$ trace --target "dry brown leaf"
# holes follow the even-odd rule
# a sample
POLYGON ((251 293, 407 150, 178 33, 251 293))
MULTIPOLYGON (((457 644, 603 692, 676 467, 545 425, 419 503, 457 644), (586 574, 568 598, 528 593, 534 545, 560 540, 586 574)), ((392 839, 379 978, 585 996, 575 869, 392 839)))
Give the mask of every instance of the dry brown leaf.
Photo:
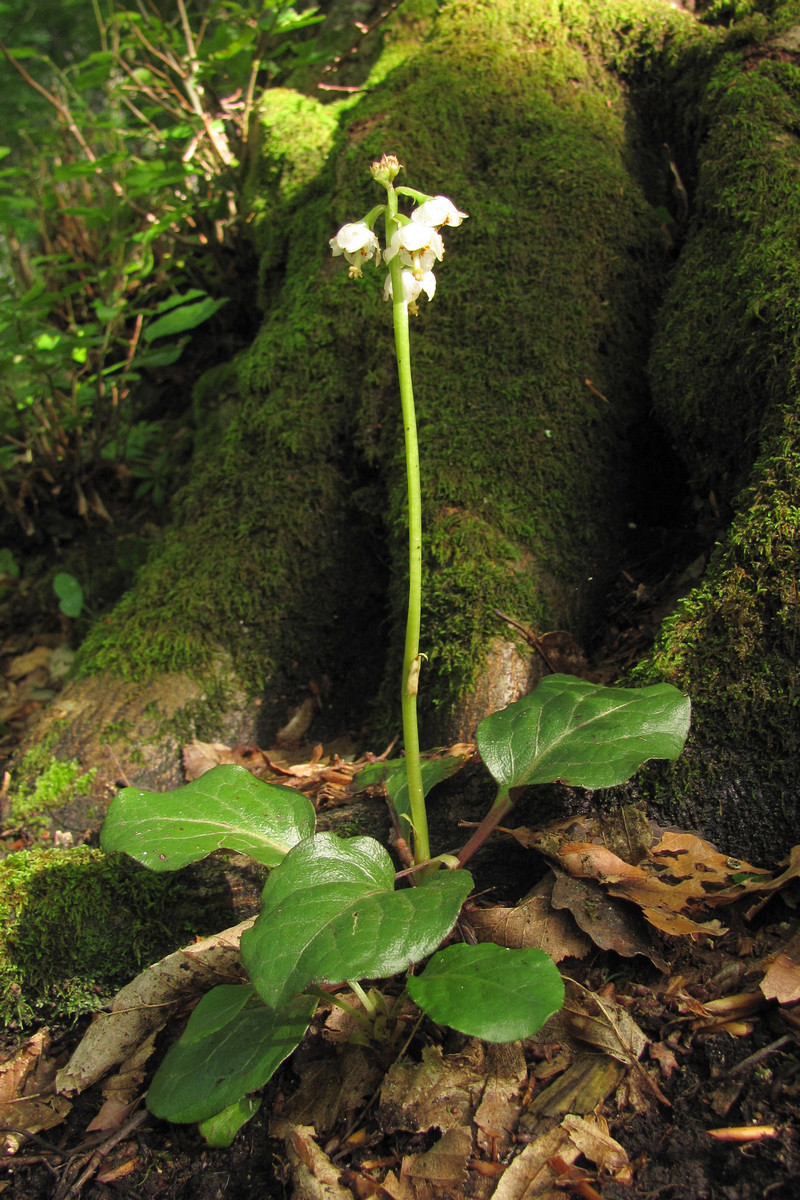
POLYGON ((796 934, 785 946, 772 962, 759 986, 765 998, 778 1000, 779 1004, 790 1004, 800 1000, 800 934, 796 934))
POLYGON ((112 1132, 122 1127, 135 1108, 137 1101, 125 1103, 116 1097, 112 1096, 104 1101, 98 1113, 86 1127, 86 1133, 97 1132, 112 1132))
POLYGON ((557 1173, 548 1165, 553 1158, 560 1157, 567 1163, 574 1162, 580 1154, 566 1130, 559 1127, 549 1129, 525 1147, 522 1153, 511 1164, 501 1179, 492 1200, 562 1200, 565 1194, 556 1190, 557 1173))
POLYGON ((781 874, 748 889, 756 891, 772 891, 780 888, 795 878, 800 877, 800 844, 791 849, 787 866, 781 874))
POLYGON ((121 1127, 135 1107, 141 1095, 146 1072, 145 1067, 155 1048, 157 1031, 155 1031, 136 1048, 132 1056, 123 1063, 119 1072, 105 1081, 101 1090, 104 1098, 104 1102, 99 1112, 87 1127, 86 1132, 99 1131, 112 1132, 121 1127))
POLYGON ((148 1038, 163 1027, 178 1005, 220 982, 238 982, 242 977, 239 962, 239 942, 241 935, 253 922, 254 918, 169 955, 143 972, 117 994, 108 1013, 97 1014, 84 1037, 67 1064, 56 1076, 56 1090, 60 1093, 80 1092, 104 1076, 108 1071, 129 1059, 148 1038))
POLYGON ((206 743, 195 740, 183 746, 182 755, 185 777, 187 782, 192 782, 214 767, 232 761, 230 757, 230 748, 222 743, 206 743))
POLYGON ((757 889, 772 882, 772 874, 741 860, 724 855, 709 843, 692 833, 668 832, 663 833, 660 841, 651 848, 649 856, 657 870, 661 869, 670 881, 692 881, 695 897, 708 903, 731 903, 746 891, 757 889), (745 882, 741 876, 749 877, 745 882))
POLYGON ((316 1142, 313 1127, 294 1127, 285 1139, 289 1161, 292 1167, 293 1200, 353 1200, 353 1192, 339 1183, 341 1169, 335 1166, 316 1142))
POLYGON ((562 1126, 567 1132, 577 1148, 588 1160, 596 1165, 601 1174, 613 1178, 618 1182, 630 1182, 630 1163, 626 1152, 620 1143, 610 1136, 607 1123, 603 1117, 596 1114, 590 1114, 585 1117, 581 1117, 574 1114, 566 1114, 562 1121, 562 1126))
POLYGON ((578 994, 575 988, 568 985, 568 1001, 564 1004, 563 1013, 568 1029, 577 1038, 627 1065, 639 1060, 648 1044, 648 1040, 627 1010, 609 1000, 603 1000, 591 993, 578 994))
POLYGON ((651 1060, 657 1062, 662 1074, 668 1078, 671 1076, 672 1072, 678 1069, 678 1065, 677 1059, 672 1049, 662 1042, 658 1043, 651 1043, 648 1047, 648 1055, 651 1060))
POLYGON ((557 963, 568 957, 583 958, 591 949, 591 941, 576 928, 574 921, 567 913, 554 910, 552 904, 554 876, 549 873, 518 906, 507 908, 499 906, 483 909, 471 908, 466 911, 479 941, 490 941, 502 946, 513 948, 541 948, 557 963))
POLYGON ((491 1157, 503 1154, 510 1144, 512 1130, 516 1127, 520 1111, 521 1101, 527 1082, 527 1067, 520 1043, 511 1043, 504 1045, 488 1045, 485 1069, 486 1083, 480 1103, 474 1117, 474 1122, 478 1129, 476 1141, 479 1149, 491 1157))
POLYGON ((416 1181, 426 1181, 446 1190, 455 1190, 456 1194, 463 1194, 468 1179, 467 1162, 472 1152, 472 1139, 470 1127, 454 1127, 446 1130, 438 1141, 426 1152, 404 1158, 401 1170, 401 1179, 406 1178, 416 1181))
POLYGON ((339 1122, 345 1121, 357 1112, 379 1084, 383 1073, 374 1058, 363 1047, 352 1045, 344 1048, 343 1055, 302 1064, 298 1068, 300 1083, 288 1098, 280 1114, 272 1117, 269 1131, 271 1137, 281 1138, 286 1136, 291 1126, 312 1126, 322 1138, 329 1134, 339 1122))
POLYGON ((484 1088, 486 1054, 482 1044, 473 1039, 462 1053, 444 1056, 440 1048, 433 1045, 424 1048, 420 1064, 403 1059, 394 1063, 387 1074, 382 1088, 378 1113, 381 1127, 387 1132, 405 1131, 426 1132, 435 1127, 443 1130, 469 1125, 484 1088))
POLYGON ((605 1054, 585 1052, 578 1054, 570 1067, 536 1095, 520 1119, 520 1130, 526 1133, 535 1130, 539 1121, 545 1118, 556 1118, 560 1121, 568 1112, 584 1115, 597 1109, 618 1087, 625 1074, 625 1068, 617 1059, 605 1054))
POLYGON ((9 679, 16 680, 23 678, 40 668, 47 666, 53 653, 53 648, 41 645, 32 650, 11 659, 5 669, 5 674, 9 679))
POLYGON ((63 1121, 71 1109, 70 1102, 53 1094, 53 1083, 56 1071, 54 1063, 47 1058, 49 1035, 47 1029, 42 1029, 7 1056, 0 1066, 0 1125, 7 1131, 0 1140, 0 1147, 5 1155, 14 1155, 25 1139, 25 1132, 32 1134, 51 1128, 63 1121))
POLYGON ((601 949, 612 950, 627 958, 636 955, 648 957, 658 969, 667 972, 667 963, 657 953, 650 940, 644 935, 639 915, 629 906, 607 894, 598 882, 592 879, 575 878, 557 870, 552 893, 553 909, 567 909, 583 932, 601 949))
POLYGON ((560 847, 559 860, 570 873, 579 877, 595 878, 608 887, 609 893, 630 900, 641 908, 646 919, 657 928, 672 934, 705 934, 716 937, 725 931, 718 921, 698 922, 685 915, 683 908, 704 902, 707 894, 696 877, 690 876, 681 880, 666 873, 658 875, 648 859, 637 867, 627 863, 605 847, 590 843, 572 843, 560 847))

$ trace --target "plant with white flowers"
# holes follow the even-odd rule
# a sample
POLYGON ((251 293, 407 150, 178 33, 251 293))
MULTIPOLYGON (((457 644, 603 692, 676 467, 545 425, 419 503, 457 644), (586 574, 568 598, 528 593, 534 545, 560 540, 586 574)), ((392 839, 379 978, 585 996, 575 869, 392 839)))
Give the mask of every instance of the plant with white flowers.
POLYGON ((363 265, 371 259, 377 268, 382 258, 389 268, 384 287, 384 299, 392 301, 396 351, 405 435, 409 522, 409 596, 401 695, 405 757, 414 863, 420 866, 430 859, 428 832, 418 734, 417 697, 420 668, 423 656, 420 652, 422 561, 421 495, 418 445, 410 358, 409 315, 418 313, 417 301, 423 292, 432 301, 437 286, 433 268, 444 259, 444 245, 440 230, 445 227, 458 227, 467 216, 446 196, 433 196, 393 183, 402 168, 396 156, 386 155, 371 165, 372 178, 386 189, 386 203, 375 206, 362 221, 344 225, 330 241, 333 256, 345 256, 351 278, 361 278, 363 265), (385 249, 381 247, 373 228, 382 215, 385 223, 385 249), (399 197, 409 198, 416 206, 408 217, 399 211, 399 197))
POLYGON ((147 1092, 148 1109, 173 1122, 197 1122, 209 1143, 225 1146, 261 1103, 255 1094, 302 1039, 320 999, 345 1009, 360 1028, 361 1041, 378 1041, 401 1015, 402 997, 390 1009, 382 993, 361 984, 405 972, 431 956, 423 971, 406 978, 407 995, 436 1022, 486 1040, 503 1042, 531 1036, 563 1002, 564 987, 556 966, 541 949, 455 943, 438 949, 452 931, 473 881, 463 866, 527 786, 559 780, 591 789, 620 785, 650 757, 677 758, 688 731, 689 701, 667 683, 636 690, 610 688, 565 675, 548 676, 531 694, 482 720, 477 731, 478 750, 498 789, 491 811, 458 854, 430 855, 424 793, 459 765, 459 759, 419 761, 416 703, 420 670, 421 554, 422 538, 419 462, 411 376, 408 317, 423 292, 431 301, 436 289, 434 270, 444 257, 442 228, 459 226, 465 217, 448 198, 393 186, 401 164, 391 155, 372 165, 373 178, 386 189, 386 200, 361 221, 343 226, 330 242, 334 256, 344 257, 355 280, 369 261, 389 266, 383 295, 392 302, 407 459, 409 527, 409 605, 401 692, 406 759, 373 763, 358 775, 361 788, 380 783, 413 834, 413 862, 401 883, 387 850, 374 839, 316 832, 314 807, 302 793, 257 779, 241 766, 221 765, 167 796, 126 787, 112 802, 101 835, 106 852, 125 852, 155 871, 176 870, 222 848, 248 853, 269 869, 259 917, 241 936, 241 959, 248 981, 217 985, 198 1002, 181 1037, 170 1047, 147 1092), (409 217, 398 212, 398 197, 408 197, 416 207, 409 217), (386 235, 383 249, 373 227, 383 214, 386 235), (357 1009, 340 995, 345 983, 361 1004, 357 1009))

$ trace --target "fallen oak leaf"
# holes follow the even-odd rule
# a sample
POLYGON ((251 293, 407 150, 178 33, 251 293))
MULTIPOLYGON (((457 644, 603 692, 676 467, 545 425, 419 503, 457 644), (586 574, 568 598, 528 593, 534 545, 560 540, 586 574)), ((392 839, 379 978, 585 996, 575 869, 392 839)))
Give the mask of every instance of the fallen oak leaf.
POLYGON ((594 878, 607 887, 611 894, 631 901, 640 907, 646 919, 658 929, 671 934, 704 934, 716 937, 725 932, 719 921, 697 922, 683 913, 684 907, 706 902, 706 893, 692 876, 669 883, 644 863, 636 866, 629 864, 604 846, 593 843, 569 843, 559 848, 559 862, 572 874, 581 878, 594 878))

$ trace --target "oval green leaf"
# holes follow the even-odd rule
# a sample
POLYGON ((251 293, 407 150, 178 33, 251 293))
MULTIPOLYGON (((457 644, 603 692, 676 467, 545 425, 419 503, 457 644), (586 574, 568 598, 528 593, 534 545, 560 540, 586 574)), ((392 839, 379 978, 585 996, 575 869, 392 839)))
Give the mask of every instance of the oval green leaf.
POLYGON ((539 949, 508 949, 489 943, 476 945, 458 944, 447 947, 432 958, 420 976, 408 978, 407 987, 412 1000, 438 1024, 449 1026, 465 1034, 493 1042, 508 1042, 532 1036, 550 1016, 563 1006, 565 984, 550 957, 539 949))
POLYGON ((143 334, 145 342, 149 343, 160 337, 171 336, 191 330, 207 320, 227 302, 227 298, 217 300, 208 297, 195 303, 185 304, 172 309, 146 326, 143 334))
POLYGON ((275 867, 295 844, 313 833, 315 816, 311 802, 297 791, 258 780, 242 766, 223 765, 212 768, 192 783, 168 793, 152 793, 126 787, 112 800, 101 833, 101 846, 107 853, 124 852, 154 871, 172 871, 199 860, 217 849, 242 851, 268 867, 275 867))
POLYGON ((71 618, 77 618, 81 613, 83 606, 83 594, 81 586, 73 575, 63 572, 58 572, 53 579, 53 589, 60 602, 60 611, 65 615, 71 618))
POLYGON ((689 699, 669 683, 637 689, 610 688, 574 677, 556 674, 545 678, 531 694, 484 719, 477 729, 477 745, 485 764, 501 787, 508 788, 557 781, 593 789, 615 786, 626 782, 644 762, 654 758, 675 760, 682 752, 689 726, 691 708, 689 699))
POLYGON ((262 911, 254 925, 241 936, 241 956, 253 985, 267 1004, 278 1006, 309 985, 392 976, 431 953, 451 930, 473 883, 467 871, 437 872, 423 886, 395 891, 395 871, 387 851, 372 838, 342 839, 332 833, 320 833, 296 846, 270 876, 262 892, 262 911))
POLYGON ((212 989, 197 1005, 181 1038, 171 1047, 154 1077, 146 1097, 147 1108, 156 1116, 177 1123, 204 1122, 239 1103, 246 1094, 262 1087, 303 1038, 316 1006, 316 998, 301 995, 279 1009, 270 1009, 259 1000, 248 985, 237 985, 244 995, 244 1004, 237 1008, 230 995, 232 986, 212 989), (208 1032, 195 1037, 195 1026, 199 1022, 208 1032))

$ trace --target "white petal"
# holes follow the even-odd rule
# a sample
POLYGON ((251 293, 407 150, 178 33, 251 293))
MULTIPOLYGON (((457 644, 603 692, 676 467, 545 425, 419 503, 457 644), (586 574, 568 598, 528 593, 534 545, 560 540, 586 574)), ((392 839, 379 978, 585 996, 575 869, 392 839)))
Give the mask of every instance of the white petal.
POLYGON ((332 248, 334 241, 339 247, 339 253, 343 252, 353 254, 359 251, 366 251, 364 257, 371 257, 378 245, 377 239, 375 235, 364 222, 346 224, 340 229, 335 238, 331 242, 332 248))
POLYGON ((420 283, 421 290, 424 290, 429 300, 432 300, 436 289, 436 281, 433 272, 429 270, 425 272, 420 283))
POLYGON ((422 203, 412 214, 411 220, 437 228, 446 225, 450 227, 457 227, 468 214, 459 211, 447 197, 440 195, 422 203))
POLYGON ((420 224, 409 223, 399 230, 401 248, 413 253, 428 248, 434 239, 441 241, 440 236, 432 227, 420 224))

